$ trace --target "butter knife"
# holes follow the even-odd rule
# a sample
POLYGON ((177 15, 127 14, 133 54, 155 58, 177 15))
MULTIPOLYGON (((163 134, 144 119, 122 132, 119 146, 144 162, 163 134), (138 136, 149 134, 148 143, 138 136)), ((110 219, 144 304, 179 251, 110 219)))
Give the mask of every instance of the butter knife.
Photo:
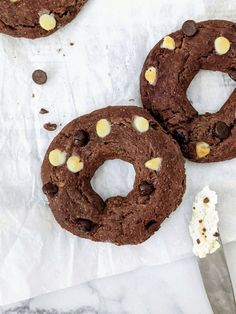
POLYGON ((214 314, 236 314, 236 309, 235 298, 232 283, 225 256, 223 246, 219 237, 219 240, 221 245, 219 249, 215 252, 202 259, 198 258, 198 263, 202 277, 205 289, 210 303, 214 314))

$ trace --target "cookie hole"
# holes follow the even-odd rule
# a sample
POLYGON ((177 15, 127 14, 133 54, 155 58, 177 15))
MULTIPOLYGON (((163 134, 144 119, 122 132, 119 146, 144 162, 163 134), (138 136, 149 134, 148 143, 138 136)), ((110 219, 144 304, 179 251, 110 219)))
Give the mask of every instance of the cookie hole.
POLYGON ((121 196, 126 197, 130 191, 132 191, 134 184, 136 173, 132 164, 129 163, 120 159, 116 159, 112 160, 108 160, 103 163, 103 165, 98 168, 91 180, 91 185, 93 189, 104 201, 111 197, 117 196, 121 196))
POLYGON ((153 220, 150 220, 149 222, 145 224, 145 228, 148 229, 152 227, 153 225, 157 224, 157 221, 153 220))
POLYGON ((222 72, 216 71, 200 70, 194 78, 191 83, 187 91, 187 95, 188 99, 192 102, 194 107, 198 112, 200 114, 204 114, 207 112, 214 113, 220 110, 220 109, 227 100, 232 93, 236 87, 236 82, 231 79, 227 74, 222 72))

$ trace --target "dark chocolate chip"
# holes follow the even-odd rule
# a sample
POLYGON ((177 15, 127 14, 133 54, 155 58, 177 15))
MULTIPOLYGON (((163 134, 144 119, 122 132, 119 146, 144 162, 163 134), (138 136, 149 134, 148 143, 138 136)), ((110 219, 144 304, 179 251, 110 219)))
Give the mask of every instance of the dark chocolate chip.
POLYGON ((221 235, 217 232, 215 232, 213 236, 218 237, 221 235))
POLYGON ((173 134, 174 139, 180 144, 187 144, 189 141, 189 136, 187 130, 183 128, 178 128, 180 129, 176 129, 173 134))
POLYGON ((88 132, 87 132, 83 130, 80 130, 76 132, 74 136, 74 144, 78 146, 83 147, 87 145, 89 141, 89 136, 88 132))
POLYGON ((87 219, 78 219, 76 223, 77 223, 79 230, 86 232, 88 232, 92 230, 93 226, 93 225, 92 221, 91 221, 87 219))
POLYGON ((199 245, 200 243, 200 239, 197 239, 196 241, 199 245))
POLYGON ((55 131, 57 128, 57 124, 50 123, 46 123, 45 125, 44 123, 44 128, 49 131, 55 131))
POLYGON ((221 139, 227 139, 229 137, 230 133, 230 129, 227 124, 221 121, 220 121, 216 123, 215 124, 213 130, 214 135, 218 138, 221 139))
POLYGON ((236 81, 236 71, 230 71, 228 74, 231 79, 235 81, 236 81))
POLYGON ((154 225, 157 224, 157 221, 153 220, 150 220, 146 225, 145 223, 145 228, 148 229, 154 225))
POLYGON ((185 21, 182 27, 182 30, 185 35, 189 37, 194 36, 197 32, 198 28, 197 30, 197 25, 195 21, 191 20, 187 20, 186 23, 185 21))
POLYGON ((149 183, 145 181, 139 185, 139 191, 141 196, 148 196, 152 194, 155 189, 152 183, 149 183))
POLYGON ((52 197, 56 194, 58 193, 58 187, 57 185, 50 182, 48 183, 47 183, 44 185, 43 185, 42 189, 44 194, 48 196, 52 197))
POLYGON ((204 198, 203 202, 205 203, 209 203, 209 201, 210 201, 208 197, 204 198))
POLYGON ((49 113, 49 111, 43 108, 41 108, 39 113, 41 114, 45 114, 49 113))
POLYGON ((45 72, 42 70, 35 70, 32 75, 32 78, 35 83, 40 85, 45 84, 47 80, 47 76, 46 72, 45 72))

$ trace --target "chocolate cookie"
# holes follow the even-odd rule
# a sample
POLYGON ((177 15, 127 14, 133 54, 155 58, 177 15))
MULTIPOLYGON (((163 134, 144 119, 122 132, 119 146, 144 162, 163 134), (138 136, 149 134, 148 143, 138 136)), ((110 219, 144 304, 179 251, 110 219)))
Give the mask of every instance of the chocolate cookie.
POLYGON ((227 160, 236 157, 236 92, 235 90, 219 111, 213 114, 208 113, 201 115, 196 111, 186 96, 186 91, 195 75, 202 69, 217 71, 221 71, 227 73, 234 79, 236 79, 236 28, 235 23, 224 21, 217 20, 197 23, 193 21, 186 21, 181 30, 167 36, 154 47, 146 59, 141 76, 141 91, 143 106, 148 109, 169 133, 178 141, 185 156, 191 160, 197 162, 211 162, 227 160))
POLYGON ((0 32, 17 37, 36 38, 46 36, 51 34, 71 21, 78 13, 87 0, 12 0, 1 0, 0 23, 0 32))
POLYGON ((129 244, 138 244, 149 238, 159 228, 161 224, 180 203, 185 189, 185 173, 183 157, 177 144, 163 130, 160 126, 144 109, 137 107, 118 107, 114 106, 99 110, 74 120, 65 127, 53 141, 49 147, 42 165, 42 172, 43 192, 47 195, 52 212, 60 225, 75 235, 97 241, 105 241, 112 242, 118 245, 129 244), (91 188, 90 182, 96 170, 107 160, 120 159, 132 163, 135 169, 136 176, 133 190, 125 197, 118 196, 109 198, 105 203, 91 188))

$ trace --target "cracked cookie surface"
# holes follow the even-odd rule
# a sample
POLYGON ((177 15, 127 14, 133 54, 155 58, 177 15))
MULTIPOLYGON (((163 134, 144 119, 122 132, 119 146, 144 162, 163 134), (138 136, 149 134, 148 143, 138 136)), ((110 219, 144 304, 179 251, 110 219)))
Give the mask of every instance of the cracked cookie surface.
POLYGON ((18 37, 35 38, 47 36, 51 34, 71 21, 79 12, 82 7, 88 0, 13 0, 1 0, 0 23, 0 32, 13 36, 18 37))
POLYGON ((133 106, 115 106, 101 109, 72 121, 55 137, 48 149, 43 162, 41 173, 44 193, 48 198, 49 204, 56 219, 63 228, 78 236, 96 241, 111 242, 118 245, 129 244, 137 244, 143 242, 158 230, 161 224, 177 207, 180 203, 185 190, 185 173, 183 156, 177 144, 161 127, 146 110, 133 106), (101 198, 92 188, 90 182, 97 169, 107 160, 120 159, 133 164, 136 174, 133 190, 125 197, 118 196, 110 198, 104 202, 101 198))
POLYGON ((200 69, 225 72, 236 81, 236 26, 233 22, 218 20, 213 20, 197 23, 190 21, 186 21, 183 25, 182 29, 167 36, 154 47, 149 54, 145 62, 141 75, 140 82, 140 86, 143 105, 152 113, 157 120, 178 142, 182 150, 185 157, 196 162, 213 162, 226 160, 236 157, 236 92, 235 90, 219 111, 213 114, 207 113, 200 115, 194 108, 186 96, 186 92, 192 80, 200 69))

